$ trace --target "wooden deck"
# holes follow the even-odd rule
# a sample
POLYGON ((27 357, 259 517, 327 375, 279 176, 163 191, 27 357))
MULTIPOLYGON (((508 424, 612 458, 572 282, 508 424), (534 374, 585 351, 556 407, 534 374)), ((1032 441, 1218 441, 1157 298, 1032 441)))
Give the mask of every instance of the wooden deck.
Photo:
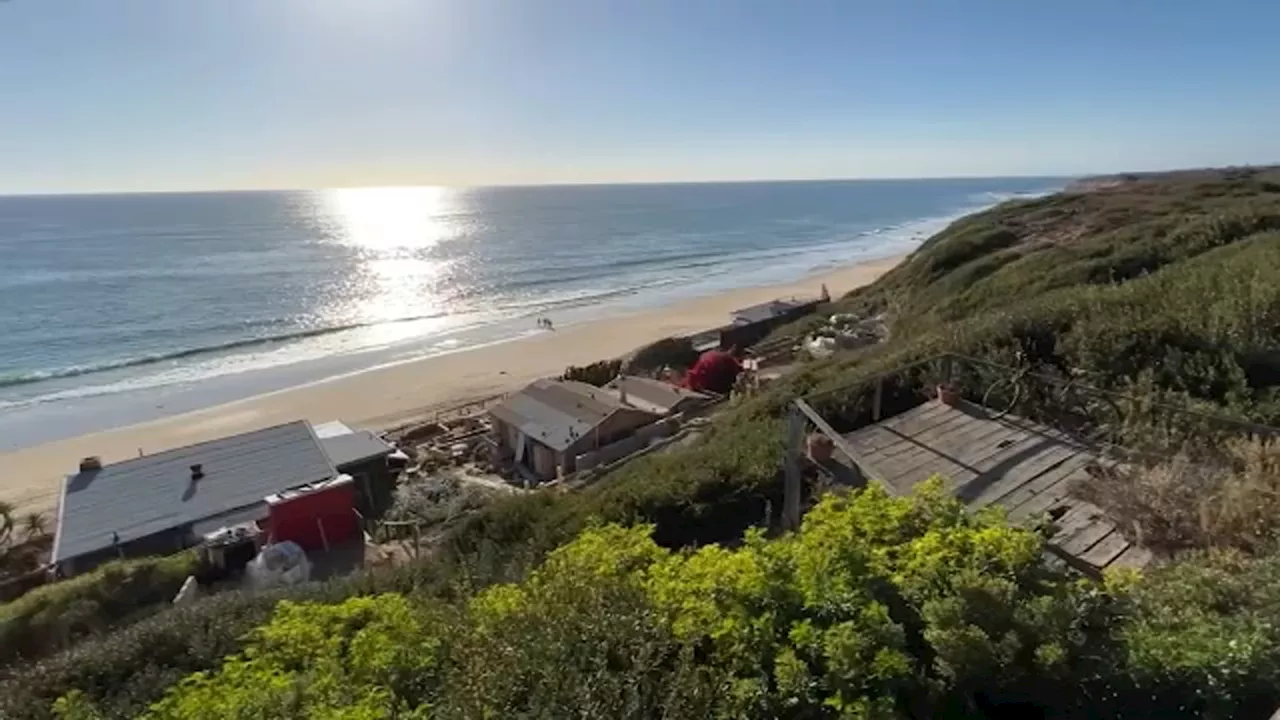
POLYGON ((1111 567, 1145 567, 1152 554, 1128 541, 1096 506, 1072 497, 1071 488, 1076 481, 1087 476, 1085 467, 1091 463, 1108 464, 1095 450, 1045 426, 1012 416, 998 418, 979 406, 952 407, 933 400, 907 412, 843 436, 864 473, 882 481, 899 494, 909 492, 914 485, 936 474, 945 478, 955 495, 973 509, 995 504, 1004 506, 1013 522, 1024 522, 1047 513, 1060 529, 1049 542, 1059 556, 1081 569, 1094 574, 1111 567))

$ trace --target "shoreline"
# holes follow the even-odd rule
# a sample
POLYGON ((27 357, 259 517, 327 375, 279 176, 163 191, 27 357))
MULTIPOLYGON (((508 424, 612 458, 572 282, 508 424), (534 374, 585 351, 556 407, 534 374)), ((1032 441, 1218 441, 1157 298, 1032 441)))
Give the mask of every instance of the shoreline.
POLYGON ((6 469, 0 485, 0 500, 12 504, 17 512, 47 512, 55 509, 62 479, 84 456, 97 455, 108 463, 159 451, 304 418, 316 423, 338 419, 352 426, 382 430, 463 403, 513 390, 541 377, 560 374, 566 367, 621 356, 658 339, 725 325, 732 310, 784 296, 816 294, 825 283, 834 298, 872 281, 905 259, 906 255, 863 261, 815 273, 792 283, 736 289, 634 313, 578 323, 561 329, 424 358, 367 369, 180 414, 0 453, 0 465, 6 469))

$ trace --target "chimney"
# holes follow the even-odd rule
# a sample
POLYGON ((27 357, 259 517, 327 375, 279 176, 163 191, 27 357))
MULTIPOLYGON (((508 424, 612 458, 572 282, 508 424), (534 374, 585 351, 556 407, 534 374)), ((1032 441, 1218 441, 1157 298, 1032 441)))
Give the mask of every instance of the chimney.
POLYGON ((190 466, 191 475, 190 476, 192 481, 198 481, 204 477, 202 466, 202 464, 197 463, 190 466))
POLYGON ((619 376, 618 383, 618 387, 620 402, 624 405, 628 405, 628 398, 626 388, 626 383, 625 376, 619 376))
POLYGON ((96 456, 89 456, 82 459, 79 464, 79 472, 85 472, 101 470, 102 466, 100 457, 96 456))

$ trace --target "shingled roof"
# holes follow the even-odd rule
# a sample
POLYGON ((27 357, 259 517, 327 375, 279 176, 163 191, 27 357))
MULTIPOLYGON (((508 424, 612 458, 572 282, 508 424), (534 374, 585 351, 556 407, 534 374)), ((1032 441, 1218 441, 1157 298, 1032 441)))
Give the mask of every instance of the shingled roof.
POLYGON ((335 477, 337 472, 306 420, 290 423, 144 456, 71 475, 64 481, 52 560, 58 562, 100 551, 121 544, 263 503, 266 495, 335 477), (203 476, 193 480, 192 466, 199 464, 203 476))
POLYGON ((527 436, 557 451, 564 451, 614 413, 620 412, 643 413, 656 419, 657 415, 626 405, 614 394, 582 382, 543 379, 536 381, 518 392, 512 394, 490 410, 492 416, 518 429, 527 436))
POLYGON ((627 375, 620 375, 603 387, 628 404, 641 409, 662 414, 672 413, 680 409, 681 405, 685 405, 708 401, 710 397, 705 394, 652 378, 627 375))
POLYGON ((731 313, 734 324, 750 324, 766 321, 785 314, 799 307, 804 304, 794 299, 776 299, 736 310, 731 313))

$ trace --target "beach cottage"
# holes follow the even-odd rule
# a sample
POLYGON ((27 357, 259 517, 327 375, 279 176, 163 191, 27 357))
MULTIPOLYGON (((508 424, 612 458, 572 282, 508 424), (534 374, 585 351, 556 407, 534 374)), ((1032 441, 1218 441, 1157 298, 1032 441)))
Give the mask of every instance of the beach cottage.
POLYGON ((534 481, 548 481, 575 471, 577 456, 627 438, 643 427, 661 419, 661 413, 640 408, 623 401, 620 394, 579 382, 542 379, 507 397, 489 411, 496 465, 512 464, 519 475, 534 481))
MULTIPOLYGON (((205 536, 231 526, 258 525, 267 537, 271 537, 269 497, 300 490, 329 488, 333 483, 355 485, 342 469, 363 473, 366 482, 352 488, 345 513, 353 517, 357 504, 373 505, 378 499, 367 495, 377 480, 369 471, 395 450, 375 437, 339 432, 322 442, 308 421, 294 422, 104 465, 96 458, 83 459, 77 472, 65 478, 60 497, 52 559, 64 575, 75 575, 113 558, 168 554, 199 544, 205 536)), ((342 517, 340 527, 350 527, 349 517, 342 517)), ((328 538, 336 541, 337 524, 328 538)), ((324 523, 327 518, 313 517, 314 522, 324 523)))
POLYGON ((786 298, 773 300, 730 312, 731 323, 720 331, 720 349, 726 349, 733 347, 744 348, 764 338, 774 329, 815 312, 821 301, 817 299, 786 298))

